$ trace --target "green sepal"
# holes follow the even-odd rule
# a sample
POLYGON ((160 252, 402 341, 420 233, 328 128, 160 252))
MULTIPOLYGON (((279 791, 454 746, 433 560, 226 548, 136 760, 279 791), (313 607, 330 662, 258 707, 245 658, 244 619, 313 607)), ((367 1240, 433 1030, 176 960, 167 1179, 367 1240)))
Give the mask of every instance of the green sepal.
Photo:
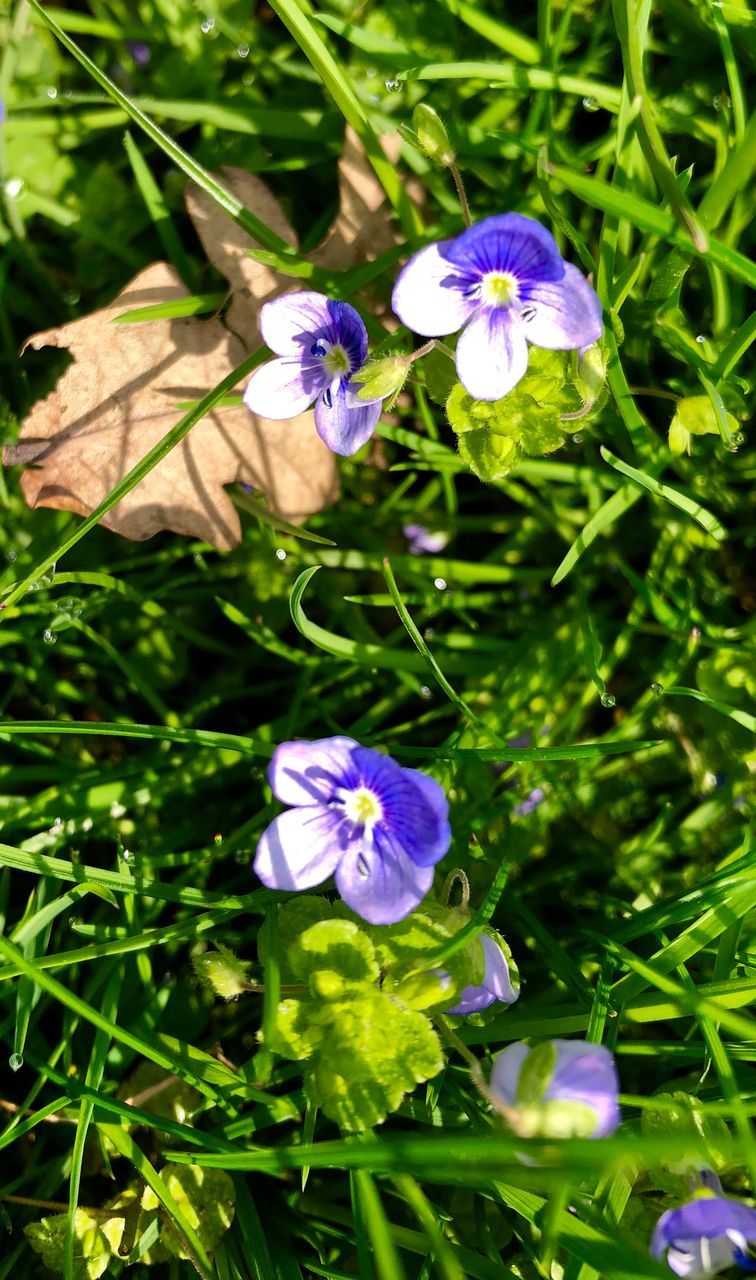
POLYGON ((588 1104, 575 1101, 545 1101, 518 1109, 516 1128, 518 1134, 523 1137, 534 1137, 558 1140, 572 1138, 590 1138, 595 1131, 598 1123, 596 1113, 588 1104))
POLYGON ((360 385, 357 398, 367 401, 382 399, 388 400, 387 408, 391 408, 395 400, 405 383, 413 361, 404 355, 388 355, 370 360, 352 375, 351 381, 360 385))
POLYGON ((517 1107, 527 1107, 541 1103, 553 1075, 557 1060, 557 1049, 553 1043, 546 1041, 532 1046, 520 1070, 517 1086, 516 1103, 517 1107))
POLYGON ((445 405, 457 380, 454 361, 440 349, 434 348, 418 362, 418 369, 422 378, 424 386, 429 396, 436 404, 445 405))

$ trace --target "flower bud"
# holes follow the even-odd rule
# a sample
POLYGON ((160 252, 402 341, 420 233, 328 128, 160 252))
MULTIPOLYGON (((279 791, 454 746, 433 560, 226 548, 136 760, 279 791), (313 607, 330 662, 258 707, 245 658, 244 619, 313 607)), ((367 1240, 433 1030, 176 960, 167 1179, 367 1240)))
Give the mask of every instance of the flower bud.
POLYGON ((436 111, 426 103, 420 103, 415 108, 413 114, 413 124, 420 147, 433 162, 443 168, 451 166, 455 160, 455 154, 450 144, 445 126, 436 111))
POLYGON ((485 968, 482 980, 479 984, 468 985, 459 995, 457 1003, 445 1012, 454 1015, 466 1015, 483 1011, 496 1001, 509 1006, 518 1000, 520 992, 519 973, 508 946, 500 935, 492 931, 481 935, 472 945, 482 947, 485 968))
POLYGON ((578 358, 575 379, 577 389, 586 404, 591 405, 597 400, 604 386, 606 376, 607 360, 607 353, 598 342, 580 351, 578 358))
POLYGON ((357 393, 357 401, 374 401, 380 399, 389 399, 389 408, 405 384, 412 361, 403 355, 390 355, 369 361, 352 375, 351 382, 360 384, 360 389, 357 393))
POLYGON ((557 1039, 532 1046, 525 1042, 514 1043, 496 1056, 490 1083, 491 1098, 499 1101, 510 1126, 522 1137, 558 1138, 579 1137, 603 1137, 615 1131, 620 1121, 618 1098, 619 1085, 612 1055, 604 1046, 580 1041, 569 1041, 557 1039))
POLYGON ((193 958, 194 969, 202 984, 215 995, 227 1000, 235 999, 247 989, 248 983, 247 975, 250 967, 249 963, 240 960, 232 951, 219 943, 216 951, 206 952, 193 958))

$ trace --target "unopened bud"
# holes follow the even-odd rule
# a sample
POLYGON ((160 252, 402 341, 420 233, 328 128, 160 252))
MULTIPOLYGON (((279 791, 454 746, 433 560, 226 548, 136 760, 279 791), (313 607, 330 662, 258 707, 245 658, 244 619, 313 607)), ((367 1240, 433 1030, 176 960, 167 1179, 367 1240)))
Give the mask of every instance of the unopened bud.
POLYGON ((232 951, 219 943, 216 950, 195 956, 193 960, 194 969, 202 984, 215 995, 227 1000, 235 999, 247 989, 250 964, 239 959, 232 951))
POLYGON ((389 399, 389 408, 405 384, 412 362, 404 355, 391 355, 369 361, 352 375, 352 381, 359 384, 358 399, 362 401, 374 401, 380 399, 389 399))
POLYGON ((599 343, 594 343, 580 354, 578 358, 576 376, 576 386, 585 404, 593 404, 598 398, 604 386, 606 376, 607 358, 606 352, 599 343))
POLYGON ((445 126, 436 111, 426 103, 419 103, 413 111, 413 124, 420 147, 435 164, 445 168, 451 166, 455 161, 455 154, 451 146, 445 126))

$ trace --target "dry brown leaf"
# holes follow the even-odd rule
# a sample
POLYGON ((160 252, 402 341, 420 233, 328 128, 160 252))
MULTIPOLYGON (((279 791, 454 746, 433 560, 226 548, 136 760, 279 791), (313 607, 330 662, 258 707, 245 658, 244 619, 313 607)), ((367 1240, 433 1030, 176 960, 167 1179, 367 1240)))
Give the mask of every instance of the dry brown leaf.
MULTIPOLYGON (((25 464, 20 486, 28 503, 88 514, 178 421, 177 402, 200 398, 259 344, 257 318, 262 302, 297 285, 247 256, 255 243, 201 191, 191 187, 186 202, 208 256, 232 286, 227 328, 220 319, 176 319, 114 326, 113 317, 132 309, 185 297, 186 291, 170 265, 157 262, 140 273, 111 304, 90 316, 33 336, 26 345, 66 347, 75 358, 51 394, 34 407, 23 425, 18 445, 5 448, 6 465, 25 464)), ((142 540, 163 529, 201 538, 224 550, 237 544, 241 533, 237 514, 223 486, 237 480, 262 490, 272 511, 290 522, 301 521, 336 499, 339 480, 333 456, 316 436, 312 412, 282 423, 255 417, 243 408, 215 409, 102 520, 106 526, 131 539, 142 540)), ((333 226, 312 259, 320 266, 345 267, 380 253, 396 240, 391 211, 355 136, 349 130, 339 168, 340 208, 333 226)), ((296 237, 274 196, 257 176, 231 168, 223 177, 249 210, 293 245, 296 237)))

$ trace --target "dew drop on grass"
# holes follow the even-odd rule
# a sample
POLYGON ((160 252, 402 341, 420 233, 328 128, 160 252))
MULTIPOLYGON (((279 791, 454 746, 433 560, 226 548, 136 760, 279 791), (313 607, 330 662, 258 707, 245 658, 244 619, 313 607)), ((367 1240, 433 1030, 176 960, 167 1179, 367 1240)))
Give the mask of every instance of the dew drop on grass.
POLYGON ((122 861, 128 865, 132 865, 135 860, 135 856, 133 852, 128 849, 123 849, 120 855, 122 861))
POLYGON ((434 585, 438 591, 445 591, 447 587, 447 583, 445 579, 441 577, 434 578, 434 585))
POLYGON ((580 445, 583 441, 583 437, 581 433, 577 433, 572 436, 572 442, 577 445, 580 445))
POLYGON ((241 45, 237 47, 237 55, 240 59, 244 59, 248 57, 251 48, 247 45, 241 45))
POLYGON ((19 1070, 23 1065, 24 1060, 22 1054, 14 1053, 10 1055, 9 1062, 10 1067, 14 1072, 19 1070))
POLYGON ((371 67, 366 70, 366 79, 375 79, 378 73, 376 67, 371 67))
POLYGON ((286 560, 287 556, 287 552, 282 548, 278 548, 275 553, 278 560, 282 562, 286 560))
POLYGON ((605 693, 601 695, 600 701, 603 707, 608 708, 613 708, 616 704, 616 698, 613 694, 605 693))
POLYGON ((704 344, 706 340, 705 334, 698 334, 695 339, 696 343, 700 344, 704 344))
POLYGON ((402 87, 402 83, 399 79, 391 78, 384 82, 386 91, 390 93, 398 93, 402 87))
POLYGON ((588 112, 594 113, 600 110, 600 106, 594 97, 587 96, 582 99, 583 108, 588 112))
POLYGON ((57 643, 57 637, 51 629, 48 628, 43 631, 42 636, 43 642, 47 645, 52 646, 57 643))
POLYGON ((255 75, 252 71, 247 71, 242 78, 242 84, 246 87, 251 87, 255 82, 255 75))
POLYGON ((14 199, 19 198, 23 193, 25 189, 25 183, 23 179, 19 177, 12 177, 7 179, 4 185, 4 191, 7 197, 14 199))
POLYGON ((14 549, 10 548, 5 552, 5 559, 9 564, 13 564, 17 559, 18 553, 14 549))
POLYGON ((653 682, 650 687, 653 693, 658 696, 662 694, 663 690, 663 686, 657 682, 653 682))
POLYGON ((201 30, 204 34, 208 34, 212 32, 215 26, 215 18, 208 16, 201 22, 201 30))
POLYGON ((423 699, 428 700, 431 698, 432 694, 430 688, 426 685, 422 685, 419 691, 420 695, 423 699))
POLYGON ((731 435, 731 445, 736 449, 740 447, 745 441, 745 436, 743 432, 737 431, 731 435))
POLYGON ((57 98, 58 94, 57 88, 53 87, 49 87, 47 90, 47 95, 49 99, 53 100, 57 98))

